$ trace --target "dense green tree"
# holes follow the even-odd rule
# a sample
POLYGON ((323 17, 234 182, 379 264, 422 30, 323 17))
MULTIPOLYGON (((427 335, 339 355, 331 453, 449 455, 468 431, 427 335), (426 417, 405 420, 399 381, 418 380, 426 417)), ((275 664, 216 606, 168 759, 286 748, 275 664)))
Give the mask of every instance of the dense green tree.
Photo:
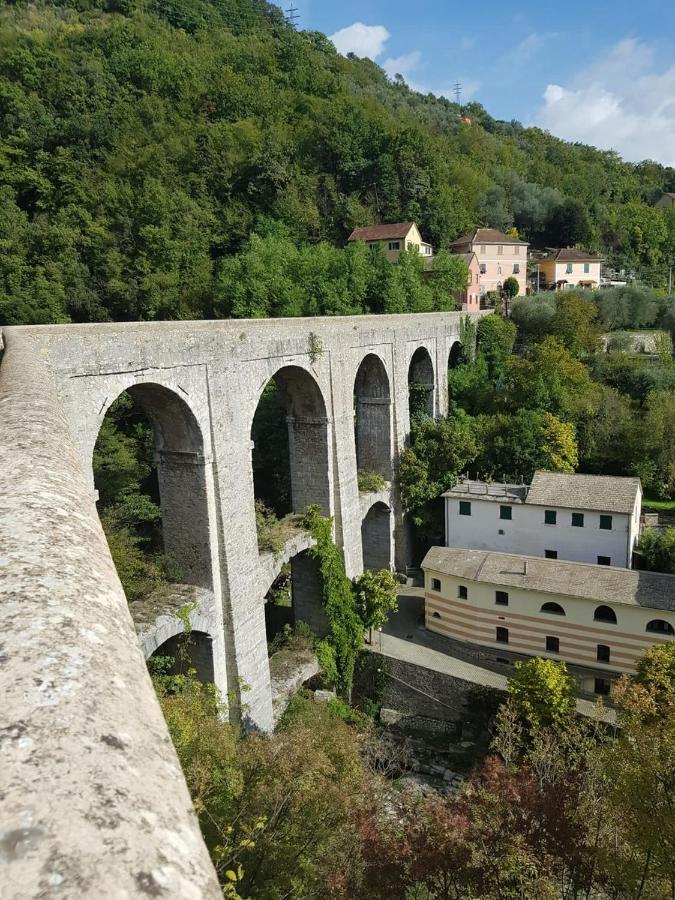
POLYGON ((534 731, 543 726, 560 724, 572 711, 574 704, 573 678, 568 674, 564 663, 537 657, 523 662, 518 660, 514 665, 514 673, 508 680, 509 697, 516 711, 529 730, 534 731))

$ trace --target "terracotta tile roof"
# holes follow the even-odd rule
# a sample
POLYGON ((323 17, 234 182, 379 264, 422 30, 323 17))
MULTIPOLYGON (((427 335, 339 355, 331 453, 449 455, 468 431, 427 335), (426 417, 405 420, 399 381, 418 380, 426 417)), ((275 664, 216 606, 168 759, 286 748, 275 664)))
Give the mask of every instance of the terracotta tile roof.
POLYGON ((471 243, 522 245, 527 246, 529 243, 506 235, 502 232, 496 229, 488 228, 478 228, 463 235, 451 243, 450 247, 471 243))
POLYGON ((633 511, 640 484, 639 478, 559 473, 543 471, 536 471, 533 477, 527 497, 526 503, 532 505, 555 507, 570 509, 589 510, 630 515, 633 511))
POLYGON ((615 603, 675 612, 675 576, 671 575, 567 561, 487 551, 434 547, 427 552, 421 568, 480 583, 524 589, 561 596, 576 597, 600 603, 615 603))
POLYGON ((600 262, 602 257, 591 254, 583 250, 572 248, 551 249, 545 256, 542 257, 542 261, 556 261, 560 262, 575 261, 585 261, 600 262))
POLYGON ((348 241, 353 241, 357 240, 370 241, 392 239, 402 239, 406 237, 410 230, 415 225, 414 221, 402 223, 382 224, 355 228, 349 236, 348 241))

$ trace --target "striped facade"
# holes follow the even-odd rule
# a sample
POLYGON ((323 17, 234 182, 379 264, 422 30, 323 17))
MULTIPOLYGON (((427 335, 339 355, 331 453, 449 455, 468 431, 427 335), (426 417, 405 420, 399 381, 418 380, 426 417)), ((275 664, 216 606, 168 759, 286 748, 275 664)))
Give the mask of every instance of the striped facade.
POLYGON ((634 672, 637 659, 651 646, 674 639, 667 634, 647 630, 656 627, 675 627, 675 612, 565 595, 562 582, 559 594, 516 587, 510 584, 488 583, 435 570, 425 565, 425 624, 430 631, 479 647, 490 655, 511 658, 512 654, 564 660, 581 676, 581 688, 593 692, 596 678, 612 681, 621 674, 634 672), (565 613, 541 611, 545 604, 557 604, 565 613), (617 622, 606 621, 608 608, 614 613, 617 622))

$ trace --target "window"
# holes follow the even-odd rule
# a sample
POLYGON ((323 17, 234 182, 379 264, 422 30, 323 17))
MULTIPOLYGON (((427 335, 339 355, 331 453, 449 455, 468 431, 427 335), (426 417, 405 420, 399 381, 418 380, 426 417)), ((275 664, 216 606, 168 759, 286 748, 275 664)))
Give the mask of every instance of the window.
POLYGON ((605 566, 611 566, 611 557, 599 555, 597 558, 597 564, 605 566))
POLYGON ((546 636, 546 651, 552 653, 559 653, 559 638, 551 636, 546 636))
POLYGON ((508 644, 509 640, 509 633, 507 628, 503 627, 496 627, 496 642, 508 644))
POLYGON ((436 611, 435 610, 432 614, 432 618, 439 619, 441 618, 440 614, 436 611))
POLYGON ((545 524, 550 525, 556 525, 557 516, 557 512, 554 510, 545 510, 544 520, 545 524))
POLYGON ((503 245, 498 245, 497 250, 497 254, 499 255, 503 255, 503 245))
POLYGON ((500 519, 505 520, 512 520, 512 507, 508 505, 500 505, 500 519))
POLYGON ((573 527, 584 527, 584 513, 572 513, 572 521, 571 523, 573 527))
POLYGON ((611 683, 609 680, 601 678, 596 678, 594 681, 594 693, 600 695, 606 696, 610 694, 611 687, 611 683))
POLYGON ((407 241, 406 244, 406 249, 408 249, 408 250, 413 246, 411 241, 407 241))
POLYGON ((468 599, 468 588, 463 585, 458 585, 458 599, 468 599))
POLYGON ((520 249, 519 245, 514 245, 513 249, 514 253, 514 255, 520 255, 520 249))
POLYGON ((478 284, 479 282, 479 273, 475 273, 475 283, 478 284))
POLYGON ((471 516, 471 501, 459 501, 459 515, 466 516, 471 516))
POLYGON ((541 607, 540 611, 545 613, 559 615, 564 616, 565 612, 562 606, 555 602, 546 602, 541 607))
POLYGON ((507 606, 509 602, 509 597, 508 592, 498 590, 495 593, 495 603, 498 605, 502 605, 507 606))
POLYGON ((611 515, 600 515, 599 528, 603 530, 612 530, 613 520, 611 515))
POLYGON ((546 559, 550 559, 555 560, 558 558, 558 552, 555 550, 548 550, 548 549, 544 551, 546 559))
POLYGON ((596 608, 594 614, 594 621, 597 621, 606 623, 617 624, 617 619, 615 611, 610 607, 606 605, 601 605, 596 608))
POLYGON ((515 263, 513 267, 513 274, 519 274, 520 272, 520 267, 519 263, 515 263))
POLYGON ((497 267, 497 274, 500 275, 502 274, 502 269, 501 264, 498 264, 497 267))
POLYGON ((389 251, 393 251, 400 250, 400 241, 390 241, 388 245, 388 247, 389 251))
POLYGON ((480 263, 480 274, 486 274, 486 264, 484 263, 480 263))
POLYGON ((441 589, 441 583, 440 579, 432 578, 431 586, 433 591, 440 591, 441 589))
POLYGON ((569 261, 566 265, 566 273, 569 274, 573 272, 573 263, 569 261))
POLYGON ((610 662, 610 647, 606 645, 600 645, 600 643, 597 647, 597 662, 608 663, 610 662))
POLYGON ((649 622, 646 627, 646 631, 648 632, 671 635, 675 633, 673 626, 665 620, 656 619, 649 622))
POLYGON ((590 264, 588 263, 584 263, 584 273, 587 274, 590 272, 590 264))
POLYGON ((480 252, 481 254, 485 254, 486 252, 486 245, 480 245, 480 252))
POLYGON ((371 243, 369 243, 368 246, 370 250, 375 250, 376 246, 377 248, 377 243, 375 242, 371 243))

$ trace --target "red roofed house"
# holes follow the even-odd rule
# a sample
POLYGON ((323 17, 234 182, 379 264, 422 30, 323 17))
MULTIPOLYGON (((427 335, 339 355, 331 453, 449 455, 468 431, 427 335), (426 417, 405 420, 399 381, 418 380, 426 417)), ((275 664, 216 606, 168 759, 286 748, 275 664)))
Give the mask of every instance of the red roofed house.
POLYGON ((557 290, 577 287, 596 288, 600 285, 601 258, 583 251, 572 248, 552 249, 539 263, 541 287, 548 290, 557 290))
POLYGON ((509 277, 514 277, 519 283, 519 295, 526 294, 527 274, 527 259, 528 243, 506 235, 496 229, 486 228, 477 228, 454 241, 450 245, 452 252, 459 254, 475 253, 478 259, 480 274, 479 292, 481 296, 491 291, 500 292, 504 282, 509 277))
POLYGON ((371 247, 382 244, 389 261, 396 262, 402 250, 416 247, 423 257, 429 258, 433 257, 433 249, 431 245, 422 240, 421 234, 414 222, 386 224, 354 228, 347 241, 364 241, 371 247))

